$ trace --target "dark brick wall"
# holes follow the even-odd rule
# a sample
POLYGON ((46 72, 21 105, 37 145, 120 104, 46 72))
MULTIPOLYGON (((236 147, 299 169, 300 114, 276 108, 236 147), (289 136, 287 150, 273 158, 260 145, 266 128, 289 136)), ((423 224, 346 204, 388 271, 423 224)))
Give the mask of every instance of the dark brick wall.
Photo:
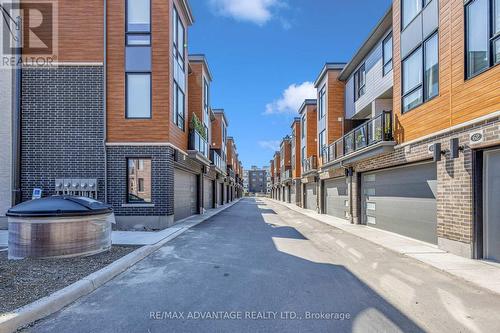
POLYGON ((108 162, 108 201, 113 207, 117 215, 164 216, 174 214, 174 149, 167 146, 107 146, 108 162), (155 207, 123 207, 127 202, 127 158, 135 158, 151 158, 152 162, 152 203, 155 207))
POLYGON ((104 135, 103 104, 103 66, 61 66, 53 69, 36 69, 24 68, 22 72, 22 149, 21 184, 23 200, 31 199, 32 188, 42 187, 45 196, 54 194, 54 182, 56 178, 98 178, 98 200, 104 200, 104 158, 105 150, 103 145, 104 135))

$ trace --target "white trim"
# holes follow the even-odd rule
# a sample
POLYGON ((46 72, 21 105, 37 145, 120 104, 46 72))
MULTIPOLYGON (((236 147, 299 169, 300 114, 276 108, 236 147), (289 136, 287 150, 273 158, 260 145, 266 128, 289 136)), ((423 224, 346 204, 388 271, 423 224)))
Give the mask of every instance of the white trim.
POLYGON ((137 204, 129 203, 124 203, 120 206, 123 208, 154 208, 155 206, 155 204, 149 203, 135 203, 137 204))
POLYGON ((179 148, 171 143, 165 142, 164 143, 160 142, 157 143, 151 142, 106 142, 106 146, 131 146, 135 147, 148 146, 169 147, 173 148, 185 155, 188 156, 188 154, 183 150, 179 148))
POLYGON ((494 112, 484 116, 459 124, 453 126, 427 135, 423 136, 422 137, 399 144, 394 147, 395 149, 404 147, 411 144, 426 140, 433 137, 455 131, 464 127, 470 126, 479 123, 496 117, 500 117, 500 110, 494 112))

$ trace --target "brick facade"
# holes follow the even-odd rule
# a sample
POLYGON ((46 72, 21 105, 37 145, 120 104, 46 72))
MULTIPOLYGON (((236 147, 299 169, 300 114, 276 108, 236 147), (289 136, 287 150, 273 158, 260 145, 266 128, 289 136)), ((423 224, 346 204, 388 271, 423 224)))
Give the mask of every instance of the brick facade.
POLYGON ((60 66, 56 68, 24 68, 22 72, 22 122, 21 185, 23 201, 31 199, 32 188, 42 188, 45 196, 55 194, 55 178, 97 178, 98 200, 104 200, 104 180, 105 166, 103 92, 103 66, 60 66))

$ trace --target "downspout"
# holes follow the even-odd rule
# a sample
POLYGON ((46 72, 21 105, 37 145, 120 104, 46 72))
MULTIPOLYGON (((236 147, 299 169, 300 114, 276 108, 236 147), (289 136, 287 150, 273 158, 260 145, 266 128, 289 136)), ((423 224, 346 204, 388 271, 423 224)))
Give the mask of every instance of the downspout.
POLYGON ((108 170, 107 165, 107 151, 106 147, 107 133, 107 0, 104 0, 104 4, 103 31, 103 57, 104 55, 103 64, 103 127, 103 138, 104 160, 104 202, 108 204, 108 179, 107 174, 108 170))
POLYGON ((21 193, 21 129, 22 131, 21 122, 21 81, 22 69, 20 63, 22 50, 20 49, 21 43, 20 17, 17 17, 16 37, 18 38, 16 43, 15 64, 12 70, 12 109, 13 113, 12 122, 12 197, 11 201, 13 206, 19 204, 22 198, 21 193))

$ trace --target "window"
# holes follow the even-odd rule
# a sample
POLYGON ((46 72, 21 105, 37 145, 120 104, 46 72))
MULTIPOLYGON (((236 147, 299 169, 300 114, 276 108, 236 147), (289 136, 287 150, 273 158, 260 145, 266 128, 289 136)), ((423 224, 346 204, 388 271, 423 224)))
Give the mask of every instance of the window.
POLYGON ((402 61, 402 91, 403 95, 402 102, 402 113, 406 112, 416 107, 434 97, 438 95, 439 91, 438 33, 436 32, 411 54, 402 61))
POLYGON ((126 73, 126 118, 151 118, 151 73, 126 73))
POLYGON ((439 83, 438 80, 439 77, 438 72, 438 39, 436 34, 425 42, 424 47, 425 52, 424 55, 424 80, 425 84, 424 91, 424 99, 427 100, 433 97, 437 96, 439 83))
POLYGON ((129 158, 127 161, 127 203, 151 203, 151 159, 143 159, 129 158))
POLYGON ((184 61, 185 57, 184 48, 185 50, 185 29, 182 22, 180 17, 176 8, 174 6, 173 13, 173 52, 174 58, 177 62, 183 71, 185 67, 184 61))
POLYGON ((306 123, 306 118, 304 114, 301 120, 301 137, 303 138, 305 137, 306 127, 305 129, 306 123))
POLYGON ((150 0, 127 0, 127 33, 150 33, 150 0))
POLYGON ((326 144, 326 130, 323 130, 319 135, 319 149, 320 155, 323 149, 326 144))
POLYGON ((404 29, 418 14, 421 11, 422 7, 422 0, 402 0, 402 28, 404 29))
POLYGON ((301 157, 302 163, 303 165, 306 159, 305 148, 305 147, 306 146, 302 147, 301 152, 301 157))
POLYGON ((206 121, 208 121, 209 117, 209 87, 208 83, 205 78, 204 81, 204 109, 206 117, 206 121))
POLYGON ((354 96, 356 101, 362 96, 363 96, 365 92, 366 78, 365 68, 365 64, 364 64, 355 72, 354 77, 354 86, 355 92, 354 96))
POLYGON ((471 0, 465 5, 466 25, 466 77, 470 78, 482 72, 500 62, 500 0, 471 0))
POLYGON ((185 96, 183 92, 180 88, 176 81, 174 81, 174 93, 173 97, 174 101, 174 121, 177 126, 184 131, 185 129, 185 96))
POLYGON ((323 86, 319 93, 319 99, 318 97, 319 103, 319 119, 322 119, 325 115, 326 94, 326 88, 327 87, 323 86))
POLYGON ((392 62, 393 52, 393 45, 392 33, 391 33, 384 39, 383 44, 383 74, 384 76, 392 70, 393 66, 392 62))

